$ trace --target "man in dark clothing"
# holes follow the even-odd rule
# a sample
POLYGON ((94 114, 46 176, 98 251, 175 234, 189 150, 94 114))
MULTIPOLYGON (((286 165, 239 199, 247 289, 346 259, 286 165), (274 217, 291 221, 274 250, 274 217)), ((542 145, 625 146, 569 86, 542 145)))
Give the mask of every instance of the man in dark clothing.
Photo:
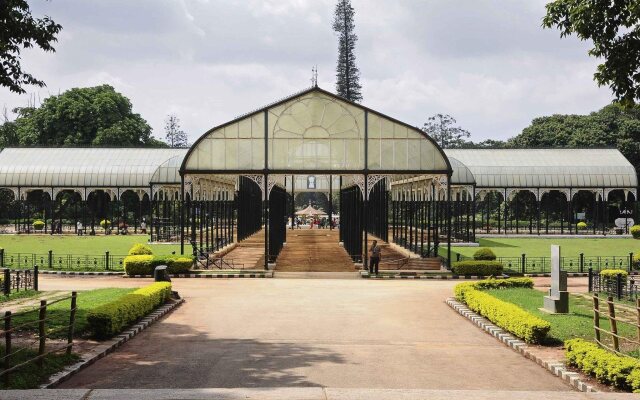
POLYGON ((370 274, 374 274, 376 275, 378 274, 379 264, 381 256, 380 253, 381 251, 380 246, 377 245, 377 240, 374 240, 371 247, 370 252, 369 270, 370 274))

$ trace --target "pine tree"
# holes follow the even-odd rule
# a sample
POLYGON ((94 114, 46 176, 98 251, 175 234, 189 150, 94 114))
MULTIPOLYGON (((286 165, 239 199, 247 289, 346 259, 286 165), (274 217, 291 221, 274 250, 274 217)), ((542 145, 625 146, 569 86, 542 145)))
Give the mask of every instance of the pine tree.
POLYGON ((181 130, 179 118, 176 115, 172 114, 167 117, 165 124, 165 139, 169 146, 173 148, 182 148, 187 147, 188 141, 187 134, 182 130, 181 130))
POLYGON ((355 45, 357 41, 357 36, 354 31, 355 27, 354 19, 355 13, 354 9, 351 5, 350 0, 338 0, 335 11, 333 25, 333 30, 339 35, 339 53, 336 71, 336 88, 338 95, 355 102, 362 102, 361 86, 359 82, 360 73, 355 62, 355 45))

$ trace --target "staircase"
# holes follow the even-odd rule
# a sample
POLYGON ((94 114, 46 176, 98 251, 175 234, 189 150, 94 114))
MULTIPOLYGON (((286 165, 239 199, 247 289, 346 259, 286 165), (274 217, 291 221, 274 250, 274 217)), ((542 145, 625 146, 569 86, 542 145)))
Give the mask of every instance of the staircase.
POLYGON ((276 261, 276 272, 353 272, 355 269, 353 262, 343 247, 339 245, 339 237, 338 230, 318 229, 287 230, 287 241, 276 261))
MULTIPOLYGON (((388 270, 425 271, 432 270, 437 271, 441 269, 441 259, 436 257, 424 258, 409 258, 406 254, 396 249, 389 244, 378 239, 378 244, 381 249, 381 257, 380 270, 388 270)), ((372 243, 374 239, 370 238, 367 250, 371 248, 372 243)))
POLYGON ((227 250, 209 254, 207 256, 203 255, 198 257, 197 267, 212 269, 238 269, 245 270, 264 269, 264 230, 260 231, 240 242, 234 247, 227 251, 227 250))

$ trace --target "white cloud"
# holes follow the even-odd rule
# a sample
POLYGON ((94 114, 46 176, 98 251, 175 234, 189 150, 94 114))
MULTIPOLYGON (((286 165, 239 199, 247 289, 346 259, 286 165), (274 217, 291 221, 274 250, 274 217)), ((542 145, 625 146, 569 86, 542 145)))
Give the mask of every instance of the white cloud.
MULTIPOLYGON (((64 27, 55 54, 32 50, 23 53, 24 67, 49 85, 43 90, 29 89, 42 97, 74 87, 109 83, 130 98, 135 110, 148 120, 157 136, 162 138, 165 115, 177 113, 192 141, 213 126, 309 86, 312 66, 318 64, 320 86, 333 91, 337 45, 331 25, 335 0, 151 0, 92 2, 77 0, 55 0, 51 2, 33 2, 34 13, 50 15, 64 27)), ((352 0, 356 9, 357 61, 361 71, 365 104, 414 125, 421 125, 429 116, 439 112, 452 114, 477 139, 510 137, 520 132, 534 117, 556 113, 589 113, 611 101, 609 89, 597 87, 592 78, 597 61, 587 56, 588 44, 573 38, 560 39, 558 32, 540 28, 545 1, 435 0, 352 0)), ((26 104, 28 96, 19 96, 0 88, 0 104, 10 108, 26 104)))

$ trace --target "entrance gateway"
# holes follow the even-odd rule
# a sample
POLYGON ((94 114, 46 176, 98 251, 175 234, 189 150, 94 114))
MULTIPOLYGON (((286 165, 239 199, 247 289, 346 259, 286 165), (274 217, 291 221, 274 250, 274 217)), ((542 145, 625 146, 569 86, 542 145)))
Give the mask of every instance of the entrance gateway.
POLYGON ((330 217, 333 211, 332 194, 339 193, 340 224, 339 239, 353 261, 367 263, 367 244, 371 235, 382 241, 393 242, 423 257, 438 257, 440 242, 447 242, 447 260, 450 260, 450 245, 452 234, 450 199, 454 190, 459 198, 469 199, 470 195, 463 187, 453 187, 451 163, 435 141, 419 129, 337 96, 316 86, 211 129, 198 139, 187 153, 180 167, 181 197, 187 205, 181 215, 181 251, 185 252, 185 243, 193 245, 195 252, 208 252, 210 246, 208 221, 212 205, 235 199, 237 214, 236 238, 240 242, 264 228, 264 268, 276 261, 286 239, 288 222, 295 218, 294 195, 302 191, 318 191, 328 193, 329 210, 325 210, 330 217))

